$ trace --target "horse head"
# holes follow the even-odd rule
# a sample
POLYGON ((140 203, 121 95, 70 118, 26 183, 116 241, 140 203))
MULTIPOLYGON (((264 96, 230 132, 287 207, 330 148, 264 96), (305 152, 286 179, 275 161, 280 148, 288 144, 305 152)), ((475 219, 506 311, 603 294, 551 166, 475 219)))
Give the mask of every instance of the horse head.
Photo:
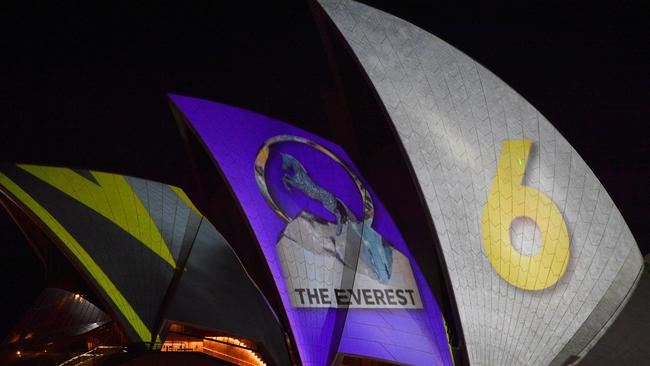
POLYGON ((285 170, 287 170, 293 167, 297 161, 296 160, 294 157, 288 154, 283 153, 281 154, 282 158, 282 168, 285 170))

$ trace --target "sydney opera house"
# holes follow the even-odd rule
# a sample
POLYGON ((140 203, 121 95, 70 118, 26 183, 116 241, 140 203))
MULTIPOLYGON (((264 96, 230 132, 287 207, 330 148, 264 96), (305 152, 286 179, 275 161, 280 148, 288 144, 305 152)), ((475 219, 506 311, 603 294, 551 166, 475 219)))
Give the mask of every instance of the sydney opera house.
POLYGON ((363 93, 342 93, 334 98, 333 120, 325 131, 301 120, 283 120, 224 102, 169 89, 161 106, 175 123, 171 126, 182 141, 181 153, 189 174, 179 181, 162 181, 144 171, 105 168, 106 164, 84 166, 44 164, 33 157, 0 164, 0 203, 46 270, 46 287, 0 342, 0 365, 303 365, 307 366, 436 365, 648 365, 649 333, 633 324, 649 324, 650 278, 648 263, 618 208, 585 160, 538 110, 487 69, 437 37, 397 17, 352 0, 320 0, 310 5, 330 64, 346 56, 354 67, 332 67, 342 90, 349 81, 365 87, 363 93))

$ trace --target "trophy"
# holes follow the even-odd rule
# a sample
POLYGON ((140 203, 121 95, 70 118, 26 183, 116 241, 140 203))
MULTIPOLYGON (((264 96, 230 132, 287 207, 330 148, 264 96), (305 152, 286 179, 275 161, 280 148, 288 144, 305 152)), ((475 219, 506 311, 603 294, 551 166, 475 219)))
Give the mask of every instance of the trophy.
POLYGON ((293 307, 402 308, 422 308, 422 303, 408 258, 396 249, 373 228, 374 206, 371 195, 348 165, 324 146, 298 136, 280 135, 267 140, 258 153, 255 163, 255 174, 258 187, 269 205, 287 224, 279 236, 276 249, 293 307), (325 188, 328 182, 318 182, 314 181, 298 156, 281 152, 281 167, 271 167, 282 170, 282 189, 293 195, 301 195, 320 204, 324 209, 335 217, 334 222, 301 209, 293 218, 281 209, 269 190, 265 173, 267 162, 272 150, 280 142, 291 142, 304 144, 322 153, 324 158, 333 159, 352 179, 362 198, 363 214, 361 218, 357 218, 344 201, 325 188))

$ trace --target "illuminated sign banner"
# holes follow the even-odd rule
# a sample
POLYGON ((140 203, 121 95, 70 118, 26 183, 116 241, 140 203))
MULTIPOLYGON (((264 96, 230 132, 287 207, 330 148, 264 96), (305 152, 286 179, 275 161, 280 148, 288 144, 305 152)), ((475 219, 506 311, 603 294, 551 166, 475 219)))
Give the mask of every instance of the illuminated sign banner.
POLYGON ((443 320, 436 302, 408 248, 391 217, 343 150, 335 144, 285 123, 264 116, 216 103, 192 98, 172 95, 171 99, 207 147, 239 201, 258 239, 281 297, 303 364, 324 365, 331 363, 337 353, 353 354, 417 365, 451 365, 451 358, 443 320))

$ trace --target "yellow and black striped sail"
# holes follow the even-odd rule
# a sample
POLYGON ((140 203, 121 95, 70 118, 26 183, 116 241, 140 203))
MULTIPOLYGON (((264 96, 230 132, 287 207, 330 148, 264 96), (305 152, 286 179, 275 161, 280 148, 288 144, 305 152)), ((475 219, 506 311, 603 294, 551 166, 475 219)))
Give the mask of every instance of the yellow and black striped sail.
POLYGON ((175 271, 183 242, 196 233, 201 216, 181 189, 164 184, 116 174, 32 165, 5 166, 0 173, 0 186, 40 220, 45 227, 57 238, 67 256, 82 268, 126 323, 129 336, 143 342, 151 342, 157 307, 163 297, 175 271))

